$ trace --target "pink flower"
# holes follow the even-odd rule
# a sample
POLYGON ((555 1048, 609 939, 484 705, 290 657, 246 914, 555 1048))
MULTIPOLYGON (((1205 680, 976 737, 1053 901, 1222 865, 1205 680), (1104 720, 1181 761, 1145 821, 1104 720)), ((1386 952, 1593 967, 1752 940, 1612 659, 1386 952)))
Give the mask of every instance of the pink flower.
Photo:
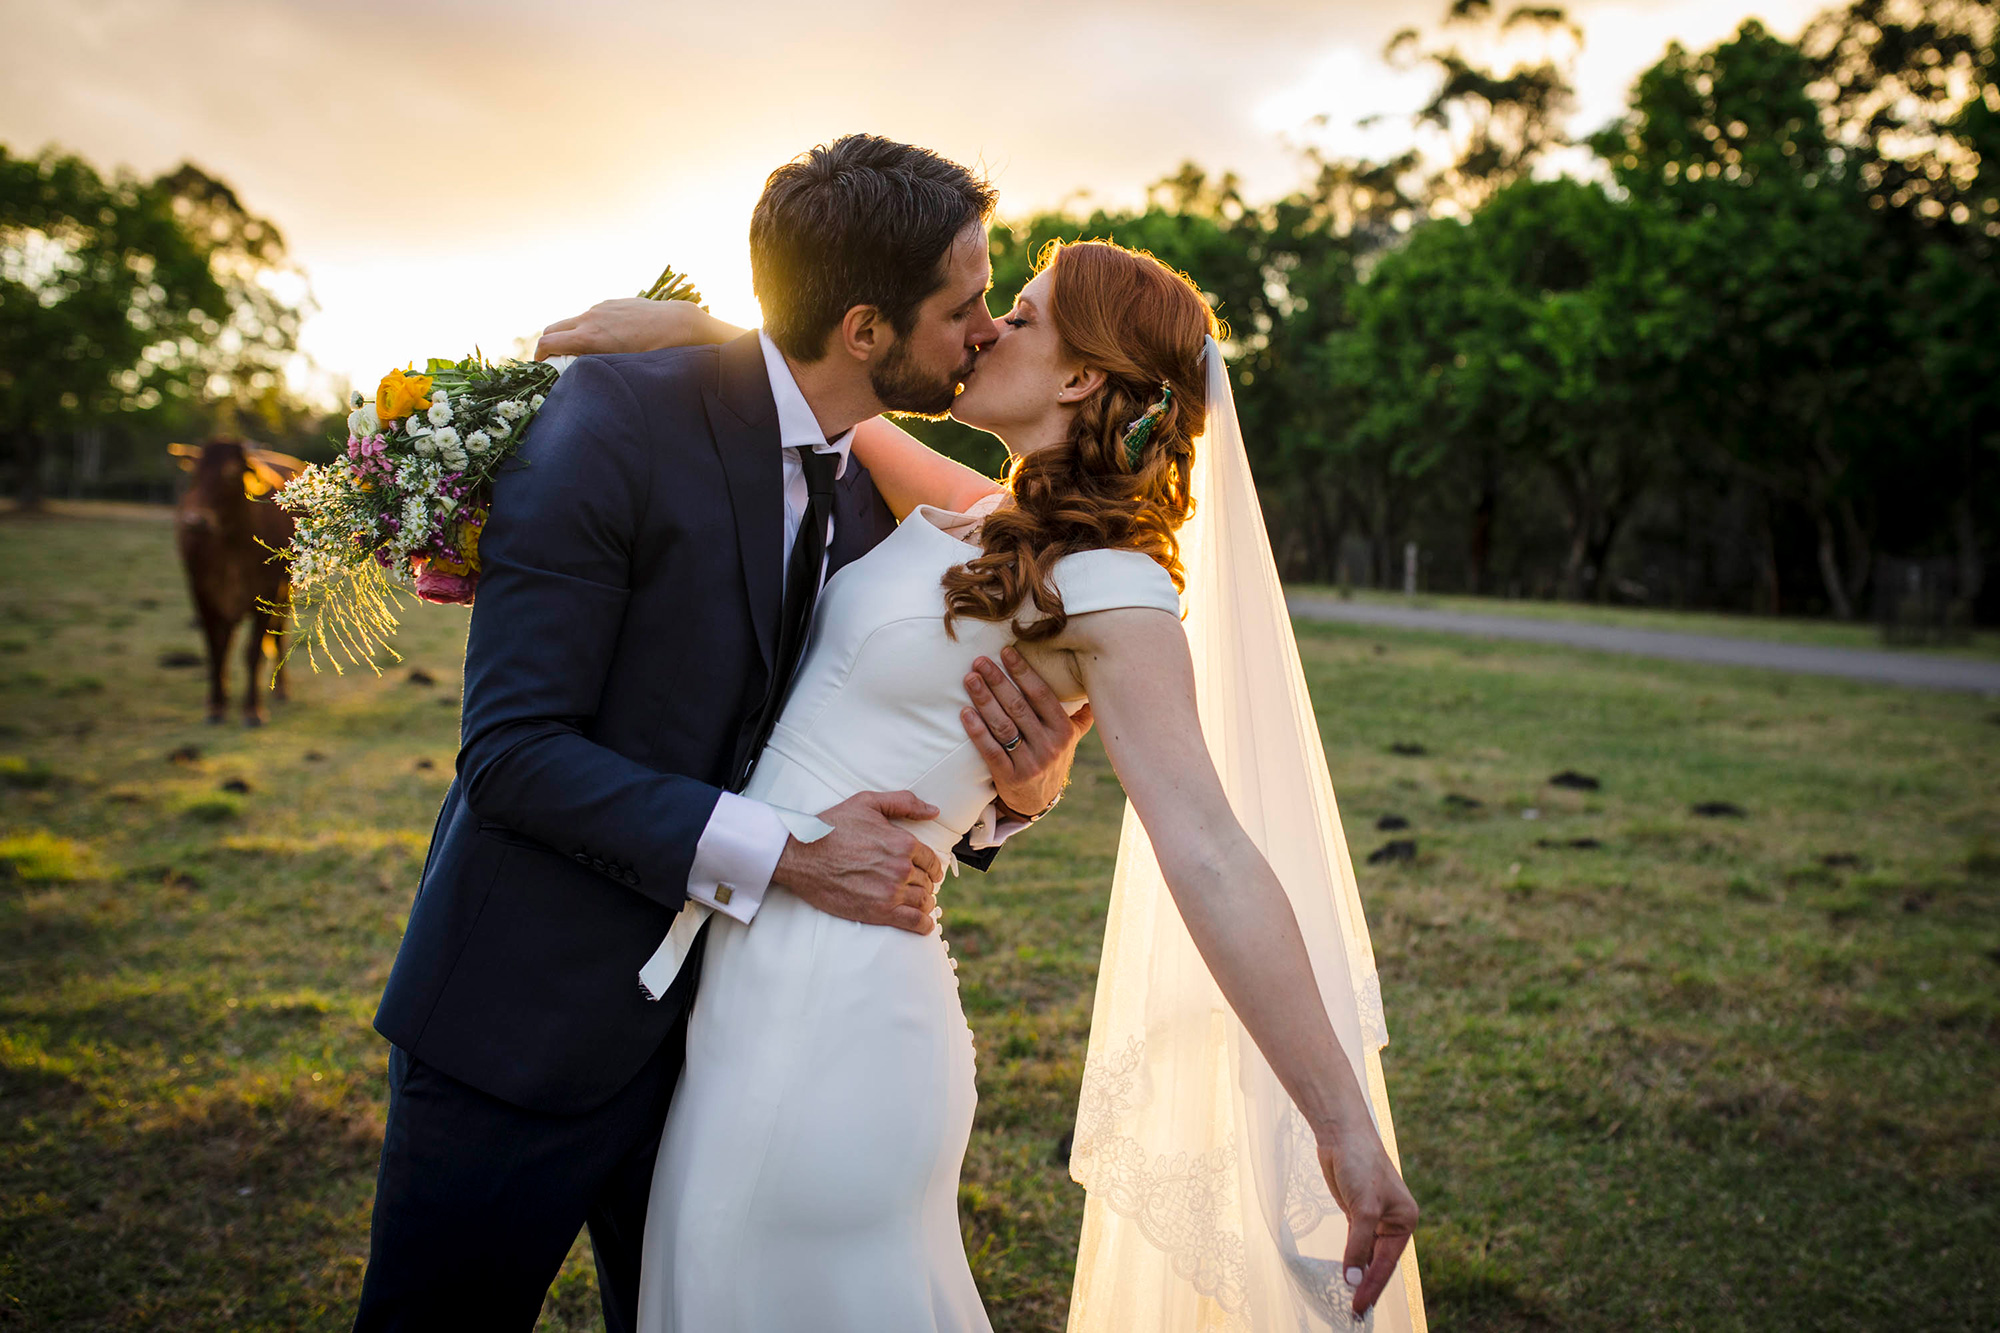
POLYGON ((415 592, 421 599, 435 603, 469 605, 473 603, 477 580, 477 574, 450 574, 435 570, 426 562, 425 568, 416 576, 415 592))

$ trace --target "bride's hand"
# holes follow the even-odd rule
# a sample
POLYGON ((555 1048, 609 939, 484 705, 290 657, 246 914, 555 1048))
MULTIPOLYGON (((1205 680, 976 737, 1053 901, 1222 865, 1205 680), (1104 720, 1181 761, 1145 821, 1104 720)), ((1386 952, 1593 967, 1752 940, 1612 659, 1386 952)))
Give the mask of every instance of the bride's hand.
POLYGON ((1357 1316, 1366 1312, 1380 1296, 1413 1234, 1419 1209, 1370 1124, 1353 1131, 1319 1140, 1318 1156, 1329 1187, 1348 1220, 1348 1238, 1342 1265, 1348 1278, 1361 1271, 1359 1283, 1350 1283, 1354 1290, 1353 1308, 1357 1316))
POLYGON ((537 361, 548 357, 638 352, 726 340, 716 335, 718 323, 697 306, 683 301, 658 301, 637 297, 613 299, 598 303, 583 314, 548 325, 538 342, 535 354, 537 361))

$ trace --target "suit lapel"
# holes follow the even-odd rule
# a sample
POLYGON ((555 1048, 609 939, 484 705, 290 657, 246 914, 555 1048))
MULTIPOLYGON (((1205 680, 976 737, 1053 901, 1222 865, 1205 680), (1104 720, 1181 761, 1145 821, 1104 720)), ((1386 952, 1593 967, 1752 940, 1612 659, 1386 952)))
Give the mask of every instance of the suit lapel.
POLYGON ((850 455, 845 473, 836 484, 834 533, 828 561, 828 579, 846 565, 866 554, 895 527, 895 521, 858 458, 850 455))
POLYGON ((758 336, 754 331, 722 347, 717 385, 703 393, 715 448, 728 484, 745 584, 759 649, 767 672, 773 668, 782 603, 783 481, 776 410, 758 336))

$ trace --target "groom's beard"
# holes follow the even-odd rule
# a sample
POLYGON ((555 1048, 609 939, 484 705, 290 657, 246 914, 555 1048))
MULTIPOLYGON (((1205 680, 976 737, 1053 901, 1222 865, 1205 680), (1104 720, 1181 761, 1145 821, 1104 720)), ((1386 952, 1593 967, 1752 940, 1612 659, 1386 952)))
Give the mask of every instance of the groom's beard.
POLYGON ((906 341, 899 339, 879 364, 870 371, 871 388, 886 410, 931 419, 942 419, 947 415, 956 396, 959 383, 971 373, 974 358, 969 356, 963 365, 942 378, 925 371, 914 363, 906 341))

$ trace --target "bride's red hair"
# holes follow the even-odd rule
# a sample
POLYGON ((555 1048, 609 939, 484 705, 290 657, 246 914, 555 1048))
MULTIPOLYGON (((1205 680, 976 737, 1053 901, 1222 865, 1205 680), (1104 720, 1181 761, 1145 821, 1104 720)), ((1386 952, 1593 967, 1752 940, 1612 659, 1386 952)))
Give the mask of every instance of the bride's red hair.
POLYGON ((1038 258, 1037 271, 1053 270, 1049 313, 1066 357, 1105 373, 1104 385, 1079 405, 1068 439, 1014 460, 1004 481, 1013 501, 987 517, 982 527, 982 554, 945 574, 947 627, 956 616, 995 621, 1011 619, 1022 642, 1045 640, 1060 634, 1068 619, 1050 574, 1056 562, 1068 554, 1102 548, 1129 549, 1149 555, 1166 569, 1179 589, 1185 585, 1176 531, 1192 514, 1191 478, 1195 435, 1202 427, 1207 409, 1202 355, 1206 338, 1218 329, 1212 313, 1191 280, 1145 253, 1106 242, 1050 243, 1038 258), (1160 399, 1163 384, 1172 389, 1172 401, 1141 450, 1136 468, 1128 468, 1123 443, 1128 427, 1160 399), (1023 603, 1031 601, 1037 615, 1022 617, 1023 603))

